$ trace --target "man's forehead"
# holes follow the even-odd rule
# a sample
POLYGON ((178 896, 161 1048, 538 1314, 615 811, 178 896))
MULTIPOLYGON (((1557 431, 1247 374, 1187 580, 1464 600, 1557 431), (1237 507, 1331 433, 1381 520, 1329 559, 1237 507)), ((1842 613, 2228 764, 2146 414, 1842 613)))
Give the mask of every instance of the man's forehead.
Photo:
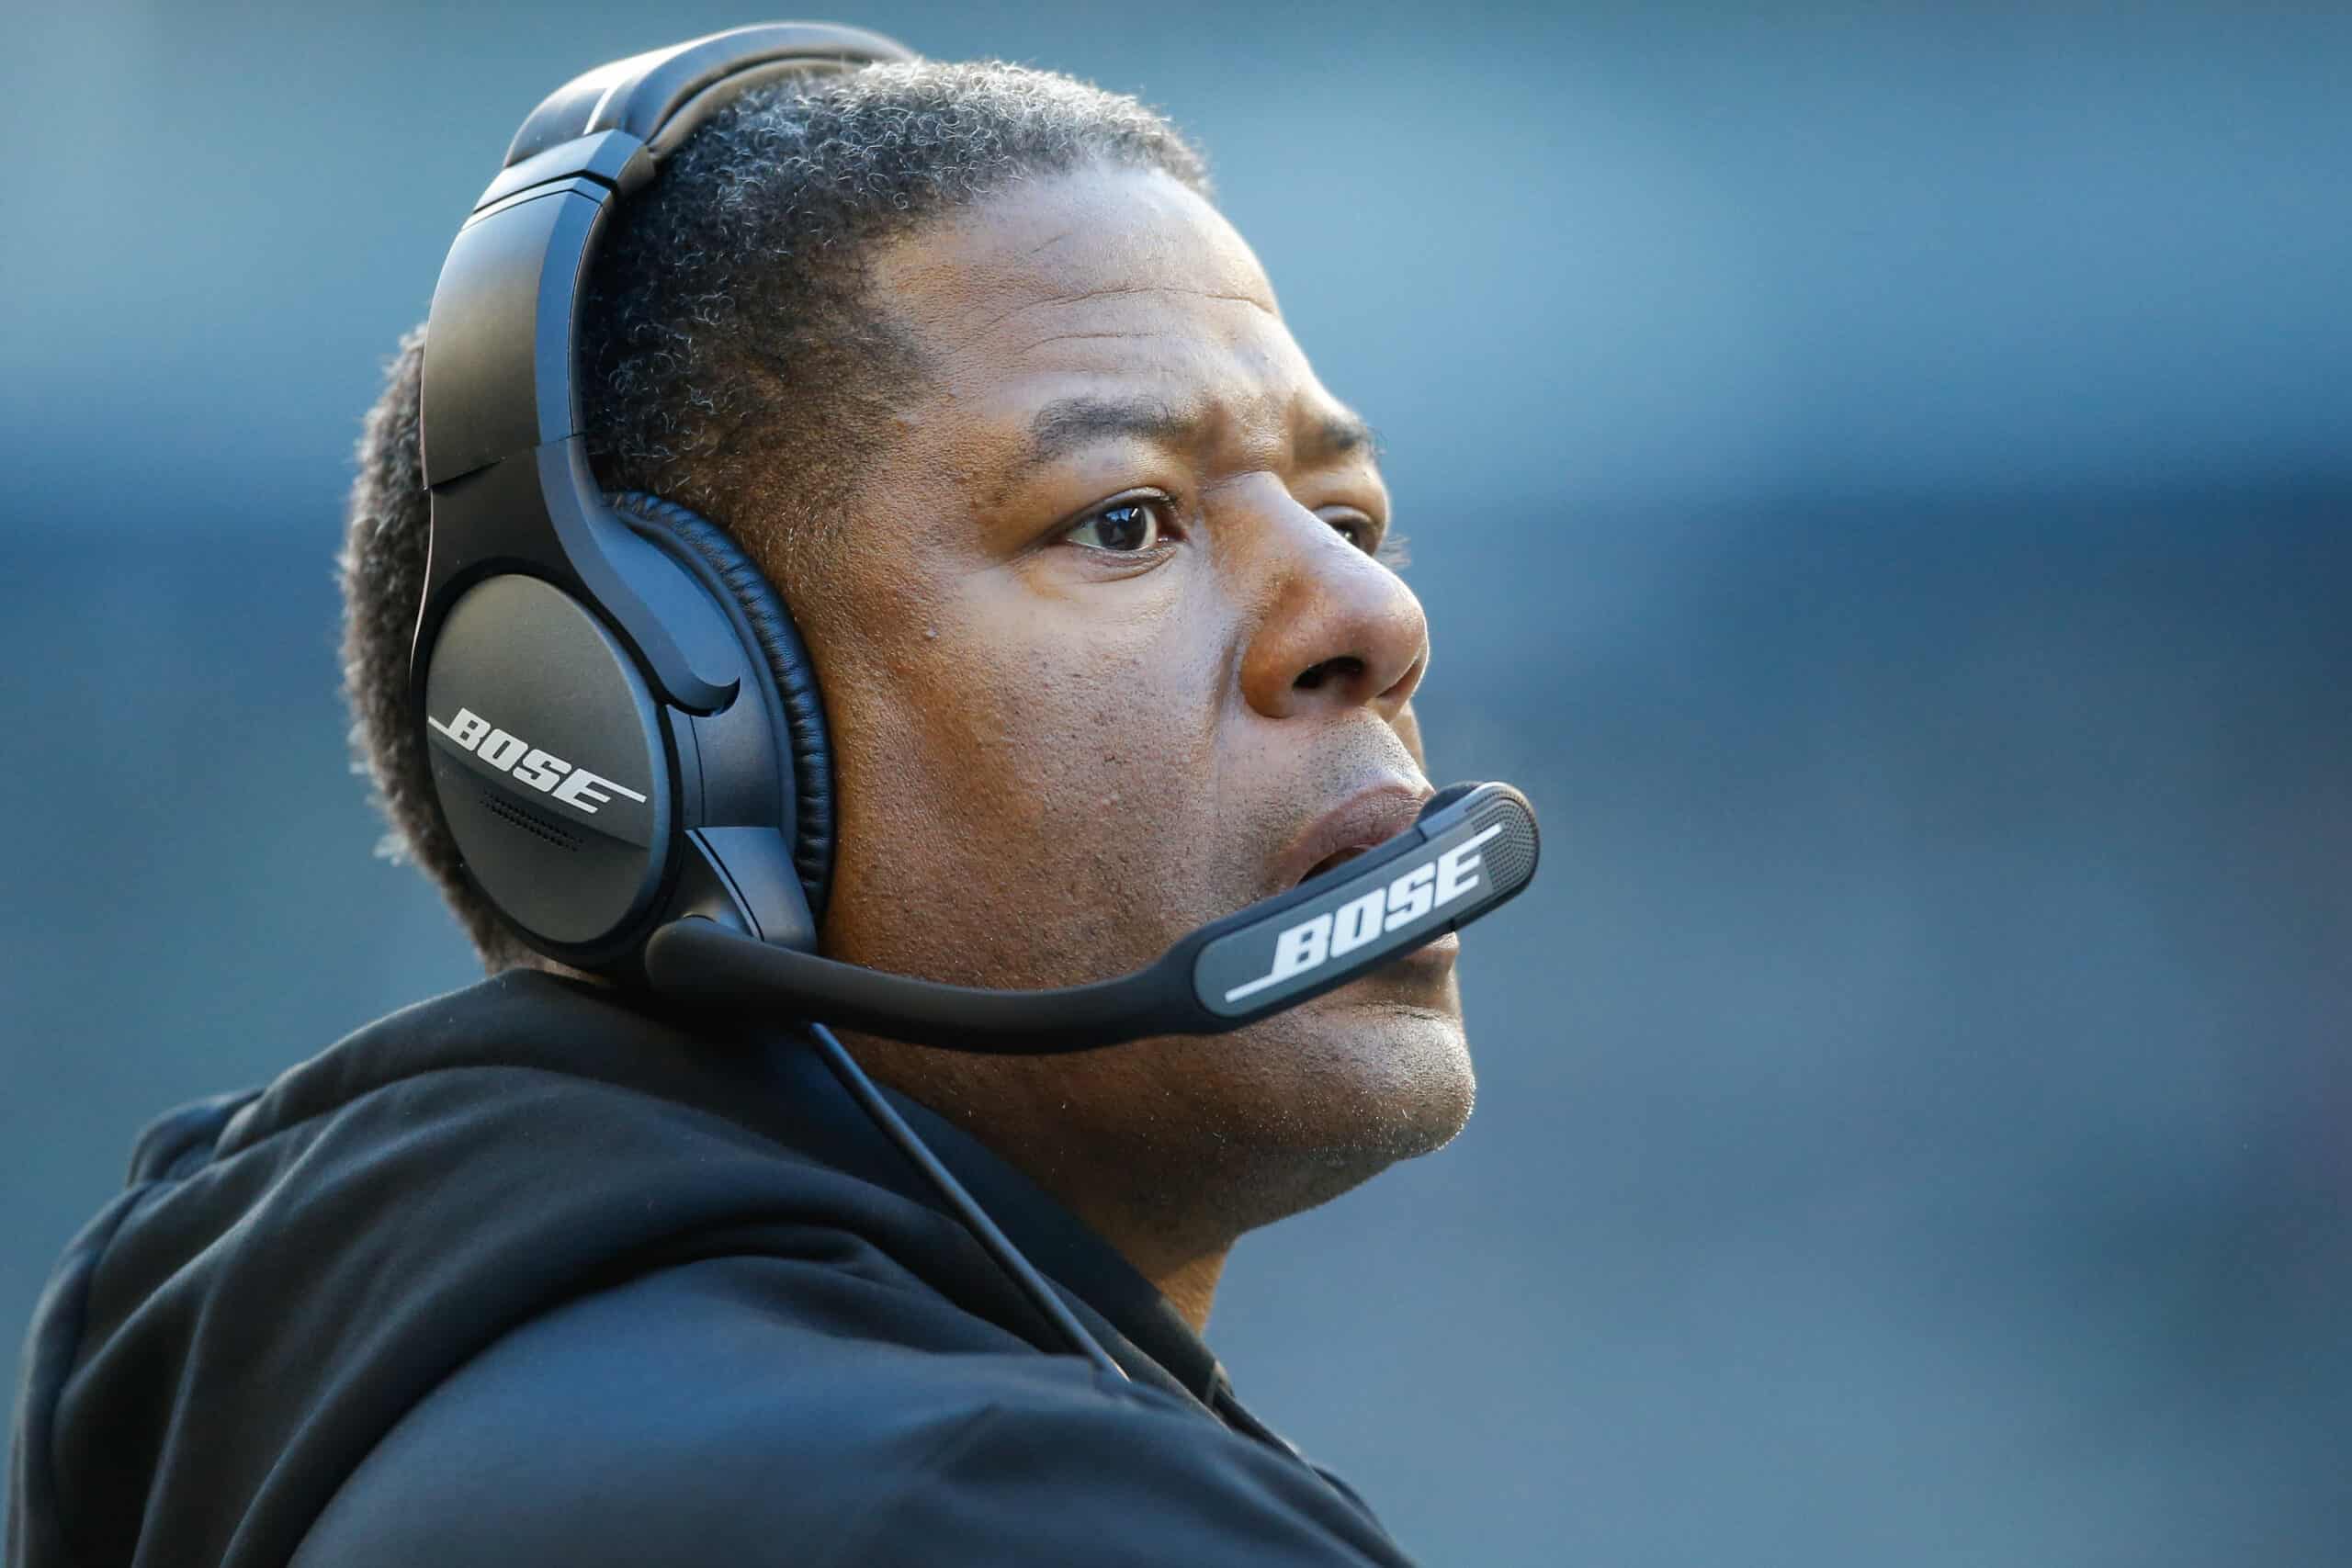
POLYGON ((1280 316, 1257 259, 1221 217, 1193 193, 1157 172, 1096 170, 1023 186, 888 248, 872 277, 879 297, 916 334, 935 375, 933 412, 948 415, 956 445, 1007 482, 1089 446, 1122 439, 1196 449, 1237 444, 1285 461, 1321 462, 1376 449, 1370 428, 1322 388, 1280 316))
POLYGON ((934 352, 1001 354, 1052 341, 1072 330, 1110 334, 1162 325, 1167 310, 1225 305, 1279 320, 1272 288, 1243 239, 1201 197, 1160 172, 1096 168, 1022 184, 990 195, 882 248, 869 274, 877 299, 922 336, 934 352))

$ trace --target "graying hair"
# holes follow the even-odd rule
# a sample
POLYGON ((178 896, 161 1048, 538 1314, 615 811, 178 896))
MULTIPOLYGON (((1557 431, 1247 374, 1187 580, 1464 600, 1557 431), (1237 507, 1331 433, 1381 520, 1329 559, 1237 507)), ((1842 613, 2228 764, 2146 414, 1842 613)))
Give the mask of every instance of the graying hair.
MULTIPOLYGON (((1203 160, 1167 121, 1136 101, 1058 74, 1008 64, 910 62, 777 84, 749 93, 692 135, 649 188, 619 210, 593 265, 580 328, 583 408, 593 464, 605 489, 650 491, 692 507, 731 530, 786 588, 811 563, 857 472, 885 437, 888 413, 923 372, 917 348, 865 287, 863 261, 876 244, 1017 181, 1095 164, 1159 170, 1206 196, 1203 160)), ((429 766, 407 712, 407 660, 424 576, 429 522, 417 447, 424 326, 402 336, 381 394, 364 420, 340 565, 345 604, 343 664, 356 773, 365 773, 389 828, 379 852, 414 861, 442 891, 490 971, 538 962, 462 879, 458 852, 431 811, 429 766)))

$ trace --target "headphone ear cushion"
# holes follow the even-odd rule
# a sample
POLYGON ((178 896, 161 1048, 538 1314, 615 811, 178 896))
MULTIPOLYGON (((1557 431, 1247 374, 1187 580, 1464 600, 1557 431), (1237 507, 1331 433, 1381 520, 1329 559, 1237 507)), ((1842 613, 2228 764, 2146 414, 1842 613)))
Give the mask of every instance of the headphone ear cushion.
POLYGON ((762 651, 772 678, 792 773, 796 820, 792 824, 795 863, 813 916, 821 920, 833 863, 836 816, 830 743, 820 691, 805 647, 783 601, 757 566, 725 530, 685 506, 641 492, 608 493, 606 502, 626 517, 645 524, 690 550, 731 593, 762 651))

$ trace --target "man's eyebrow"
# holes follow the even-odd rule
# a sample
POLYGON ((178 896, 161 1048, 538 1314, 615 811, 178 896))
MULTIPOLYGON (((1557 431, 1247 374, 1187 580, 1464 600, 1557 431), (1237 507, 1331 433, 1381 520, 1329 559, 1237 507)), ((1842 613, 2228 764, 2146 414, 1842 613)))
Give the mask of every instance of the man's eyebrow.
POLYGON ((1377 458, 1383 448, 1374 427, 1351 411, 1341 410, 1326 414, 1313 421, 1300 445, 1300 457, 1309 460, 1334 458, 1361 451, 1377 458))
POLYGON ((1117 400, 1094 397, 1075 397, 1052 401, 1038 411, 1030 423, 1030 446, 1021 463, 1023 470, 1050 463, 1106 437, 1132 436, 1175 445, 1196 431, 1198 419, 1155 399, 1117 400))
MULTIPOLYGON (((1177 445, 1197 434, 1199 418, 1156 399, 1122 400, 1083 396, 1058 400, 1042 407, 1030 422, 1030 446, 1020 465, 1023 471, 1050 463, 1101 439, 1127 436, 1177 445)), ((1323 461, 1363 451, 1376 457, 1382 449, 1375 431, 1360 416, 1343 409, 1307 419, 1298 445, 1298 457, 1305 461, 1323 461)))

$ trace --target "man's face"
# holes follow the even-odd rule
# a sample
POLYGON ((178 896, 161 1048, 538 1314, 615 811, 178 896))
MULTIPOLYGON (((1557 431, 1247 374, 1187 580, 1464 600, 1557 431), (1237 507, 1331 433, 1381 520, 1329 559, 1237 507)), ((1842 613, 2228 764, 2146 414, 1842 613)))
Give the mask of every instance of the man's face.
MULTIPOLYGON (((1388 499, 1359 422, 1315 379, 1250 250, 1208 204, 1159 174, 1096 169, 1020 185, 881 249, 869 287, 927 362, 820 572, 795 599, 827 695, 839 769, 841 852, 822 938, 830 953, 881 968, 982 987, 1035 987, 1100 979, 1142 965, 1193 929, 1286 888, 1342 853, 1396 834, 1428 793, 1408 702, 1428 661, 1427 626, 1415 595, 1373 555, 1389 522, 1388 499)), ((1473 1088, 1448 939, 1330 994, 1227 1037, 1149 1041, 1069 1057, 985 1059, 865 1045, 887 1076, 988 1131, 1048 1187, 1120 1168, 1137 1184, 1126 1205, 1235 1209, 1237 1235, 1448 1139, 1467 1116, 1473 1088)))

